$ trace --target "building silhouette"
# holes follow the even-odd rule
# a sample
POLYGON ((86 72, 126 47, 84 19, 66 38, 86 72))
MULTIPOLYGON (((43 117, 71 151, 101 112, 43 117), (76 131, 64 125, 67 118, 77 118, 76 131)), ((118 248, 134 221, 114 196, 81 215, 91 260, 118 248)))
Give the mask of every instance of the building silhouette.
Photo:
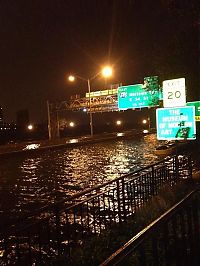
POLYGON ((19 128, 26 128, 28 125, 30 121, 29 117, 29 113, 27 109, 21 109, 23 110, 19 110, 17 113, 16 121, 18 129, 19 128))
POLYGON ((1 106, 0 107, 0 125, 4 124, 3 123, 3 110, 1 106))

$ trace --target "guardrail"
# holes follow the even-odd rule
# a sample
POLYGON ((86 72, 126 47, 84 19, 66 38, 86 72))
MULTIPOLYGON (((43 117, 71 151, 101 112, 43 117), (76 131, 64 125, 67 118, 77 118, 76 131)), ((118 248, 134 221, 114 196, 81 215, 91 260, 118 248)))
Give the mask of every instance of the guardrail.
POLYGON ((106 183, 87 190, 56 204, 43 208, 32 216, 21 221, 19 226, 10 227, 9 231, 5 232, 0 235, 0 265, 8 265, 12 264, 31 265, 35 264, 49 265, 52 261, 62 256, 66 263, 70 264, 71 258, 71 250, 78 246, 81 246, 83 242, 95 234, 100 235, 103 230, 116 223, 121 223, 136 212, 150 197, 157 194, 163 184, 168 183, 172 186, 176 184, 181 178, 192 178, 192 165, 190 157, 186 156, 176 155, 165 159, 159 162, 131 173, 110 181, 106 183))
POLYGON ((200 245, 200 189, 198 189, 189 194, 185 198, 140 232, 106 260, 100 266, 121 265, 134 265, 138 266, 153 265, 191 265, 195 266, 200 265, 199 247, 200 245))

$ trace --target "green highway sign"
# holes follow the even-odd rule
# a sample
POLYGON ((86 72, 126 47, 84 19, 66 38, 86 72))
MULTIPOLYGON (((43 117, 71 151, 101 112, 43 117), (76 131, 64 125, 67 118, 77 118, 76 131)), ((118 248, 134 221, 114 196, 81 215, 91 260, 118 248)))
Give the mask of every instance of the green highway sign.
POLYGON ((152 90, 157 90, 159 89, 158 76, 151 76, 147 77, 144 77, 144 83, 147 89, 152 90))
POLYGON ((185 107, 163 108, 158 108, 156 111, 157 136, 157 139, 162 140, 167 140, 188 139, 196 139, 196 131, 195 114, 195 110, 194 106, 185 106, 185 107))
POLYGON ((118 87, 118 108, 121 110, 132 109, 136 108, 149 107, 158 106, 159 104, 159 100, 160 94, 159 90, 151 90, 147 89, 145 85, 141 84, 136 84, 134 85, 122 86, 118 87))
POLYGON ((195 108, 195 119, 196 121, 200 121, 200 101, 195 101, 193 102, 187 102, 187 104, 185 105, 190 106, 194 106, 195 108))

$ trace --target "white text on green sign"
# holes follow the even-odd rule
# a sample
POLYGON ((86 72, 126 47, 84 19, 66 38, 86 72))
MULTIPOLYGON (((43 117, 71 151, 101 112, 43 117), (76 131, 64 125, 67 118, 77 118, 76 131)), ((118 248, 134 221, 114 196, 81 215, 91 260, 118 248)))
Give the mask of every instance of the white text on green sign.
POLYGON ((160 140, 166 140, 187 139, 196 139, 196 131, 195 114, 195 110, 193 106, 189 106, 187 107, 165 108, 160 108, 156 110, 156 114, 157 134, 157 138, 160 140))
POLYGON ((194 106, 195 108, 195 120, 199 122, 200 120, 200 101, 195 101, 193 102, 187 102, 187 106, 194 106))
POLYGON ((159 91, 157 90, 149 90, 142 84, 135 84, 137 85, 122 86, 118 88, 118 107, 120 110, 137 108, 148 107, 158 106, 159 104, 159 91))

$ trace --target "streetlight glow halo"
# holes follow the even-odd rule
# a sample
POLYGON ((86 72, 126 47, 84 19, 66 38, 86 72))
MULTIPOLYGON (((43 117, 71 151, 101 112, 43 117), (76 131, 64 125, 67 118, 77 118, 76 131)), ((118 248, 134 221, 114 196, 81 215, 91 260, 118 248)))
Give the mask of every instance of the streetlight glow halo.
POLYGON ((74 75, 70 75, 69 74, 68 79, 70 82, 74 82, 75 80, 75 76, 74 75))
POLYGON ((105 66, 102 70, 102 75, 106 78, 112 76, 112 67, 108 66, 105 66))

